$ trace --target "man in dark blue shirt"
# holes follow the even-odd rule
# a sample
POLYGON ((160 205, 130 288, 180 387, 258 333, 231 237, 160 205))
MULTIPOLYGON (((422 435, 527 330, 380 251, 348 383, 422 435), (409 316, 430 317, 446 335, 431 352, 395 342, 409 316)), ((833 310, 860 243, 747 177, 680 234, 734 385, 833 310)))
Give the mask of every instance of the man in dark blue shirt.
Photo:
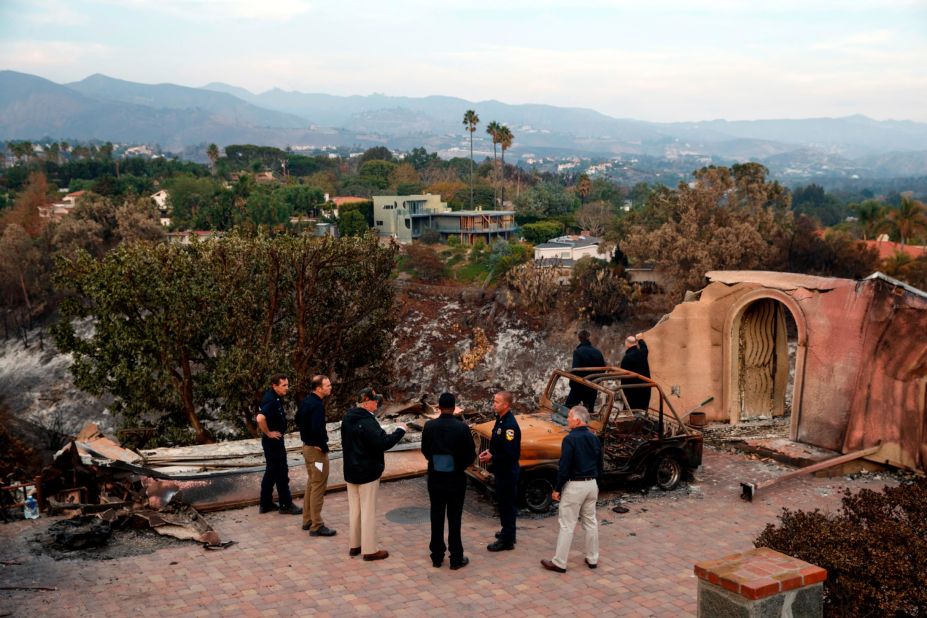
MULTIPOLYGON (((572 368, 593 367, 603 367, 607 364, 601 352, 591 344, 589 331, 582 330, 577 333, 579 343, 573 353, 572 362, 572 368)), ((570 390, 565 405, 570 407, 581 403, 588 411, 593 411, 597 395, 597 390, 575 382, 570 382, 570 390)), ((571 372, 580 377, 585 377, 591 373, 590 371, 575 370, 571 372)))
POLYGON ((303 510, 293 504, 289 485, 287 456, 284 440, 287 423, 282 401, 282 397, 288 393, 288 378, 282 374, 275 374, 271 379, 271 388, 266 391, 260 405, 260 410, 255 419, 262 434, 261 442, 266 462, 266 468, 261 485, 259 512, 264 513, 276 510, 283 514, 299 515, 303 510), (279 504, 272 502, 274 485, 277 489, 279 504))
POLYGON ((430 500, 431 538, 429 547, 433 566, 441 567, 446 549, 450 554, 450 568, 455 571, 470 563, 464 552, 461 537, 461 522, 467 484, 465 470, 474 462, 476 451, 471 433, 466 423, 455 416, 456 400, 452 393, 442 393, 438 402, 441 416, 426 423, 422 433, 421 451, 428 462, 427 486, 430 500), (448 527, 447 545, 444 540, 444 524, 446 516, 448 527))
POLYGON ((589 568, 596 568, 599 556, 597 522, 595 509, 598 492, 597 480, 602 474, 602 450, 598 437, 588 428, 589 412, 584 406, 576 406, 570 410, 567 421, 571 431, 563 438, 557 481, 551 498, 560 501, 558 521, 560 527, 554 560, 543 559, 541 563, 545 569, 561 573, 566 571, 567 560, 577 520, 581 517, 585 534, 585 562, 589 568))
POLYGON ((297 409, 296 421, 303 444, 303 455, 307 471, 307 484, 305 496, 302 528, 309 531, 309 535, 315 537, 328 537, 336 535, 336 531, 325 526, 321 514, 329 475, 328 440, 324 400, 333 391, 330 379, 323 375, 314 375, 310 381, 310 392, 302 401, 297 409))
POLYGON ((494 552, 513 549, 516 541, 517 491, 518 486, 521 433, 511 408, 513 397, 511 392, 503 391, 493 396, 493 408, 497 415, 490 442, 489 449, 480 453, 479 458, 482 463, 491 465, 491 470, 494 474, 495 488, 502 528, 496 536, 497 540, 486 547, 489 551, 494 552))

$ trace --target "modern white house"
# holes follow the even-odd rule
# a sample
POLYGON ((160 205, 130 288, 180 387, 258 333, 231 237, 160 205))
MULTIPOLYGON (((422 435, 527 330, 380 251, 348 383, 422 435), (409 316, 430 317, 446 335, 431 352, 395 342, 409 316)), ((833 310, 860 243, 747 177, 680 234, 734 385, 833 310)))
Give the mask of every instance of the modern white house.
POLYGON ((534 259, 553 262, 558 261, 560 266, 570 267, 578 260, 583 257, 589 256, 605 260, 611 259, 613 251, 608 251, 604 253, 599 253, 601 239, 597 237, 576 235, 567 235, 552 239, 549 241, 535 246, 534 259))
POLYGON ((400 196, 373 196, 373 209, 374 225, 380 237, 391 237, 402 243, 407 243, 419 238, 427 229, 435 230, 443 241, 456 236, 463 245, 471 245, 480 239, 488 245, 500 239, 507 240, 514 235, 517 229, 514 218, 514 210, 476 210, 452 211, 439 195, 425 194, 400 196))

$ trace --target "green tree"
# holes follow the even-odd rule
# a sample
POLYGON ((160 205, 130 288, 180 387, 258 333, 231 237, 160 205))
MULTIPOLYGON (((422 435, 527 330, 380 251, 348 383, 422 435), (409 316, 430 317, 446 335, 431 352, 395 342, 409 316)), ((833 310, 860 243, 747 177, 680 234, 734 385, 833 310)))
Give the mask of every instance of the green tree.
POLYGON ((463 119, 463 123, 469 135, 470 149, 470 164, 469 168, 470 192, 470 207, 471 211, 474 207, 473 185, 474 187, 473 166, 473 134, 476 130, 476 128, 480 121, 477 113, 473 110, 467 110, 464 115, 463 119))
POLYGON ((860 228, 863 240, 875 239, 882 230, 886 229, 888 222, 886 216, 886 208, 884 204, 874 199, 868 199, 859 204, 855 204, 850 207, 856 214, 860 228))
POLYGON ((358 180, 375 188, 382 191, 388 189, 391 183, 392 174, 398 167, 396 163, 384 160, 374 159, 362 163, 359 169, 358 180))
POLYGON ((681 183, 675 191, 659 191, 651 196, 647 207, 655 213, 649 228, 641 224, 632 225, 627 236, 620 244, 620 249, 635 263, 653 263, 669 275, 671 298, 682 298, 684 291, 703 288, 705 273, 712 270, 777 269, 783 264, 782 251, 783 239, 792 224, 788 192, 777 183, 766 181, 766 169, 756 164, 746 164, 741 166, 704 168, 695 173, 695 181, 689 184, 681 183))
POLYGON ((900 238, 900 242, 903 246, 911 239, 927 232, 927 206, 923 203, 910 196, 902 196, 899 206, 888 211, 888 219, 900 238))
POLYGON ((140 243, 121 246, 98 261, 83 252, 72 260, 62 260, 56 282, 72 294, 62 307, 63 318, 53 330, 59 349, 72 354, 75 385, 93 394, 114 396, 113 408, 124 425, 156 427, 167 442, 211 441, 210 424, 218 420, 254 432, 253 418, 268 375, 276 371, 288 372, 297 397, 306 394, 309 377, 315 373, 338 374, 342 395, 374 377, 385 381, 389 378, 388 358, 395 321, 389 277, 395 261, 395 249, 379 245, 375 237, 338 239, 282 235, 246 237, 234 235, 190 245, 140 243), (74 320, 92 318, 93 332, 75 331, 74 320))
POLYGON ((563 234, 564 228, 562 223, 558 221, 545 220, 532 223, 525 224, 520 227, 521 236, 528 242, 535 244, 540 244, 548 241, 563 234))
POLYGON ((359 158, 359 162, 362 164, 371 161, 385 161, 392 162, 394 159, 392 152, 385 146, 378 146, 367 149, 359 158))
POLYGON ((342 236, 363 236, 369 228, 362 214, 357 210, 351 209, 340 213, 339 220, 339 230, 342 236))

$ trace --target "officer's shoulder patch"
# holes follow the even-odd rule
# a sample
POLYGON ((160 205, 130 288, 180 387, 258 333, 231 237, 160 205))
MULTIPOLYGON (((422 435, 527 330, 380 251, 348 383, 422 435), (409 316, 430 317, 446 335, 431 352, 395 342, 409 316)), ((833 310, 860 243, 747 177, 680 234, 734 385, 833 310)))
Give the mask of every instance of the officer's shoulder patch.
POLYGON ((505 434, 508 441, 510 441, 514 440, 515 434, 514 429, 507 429, 505 434))

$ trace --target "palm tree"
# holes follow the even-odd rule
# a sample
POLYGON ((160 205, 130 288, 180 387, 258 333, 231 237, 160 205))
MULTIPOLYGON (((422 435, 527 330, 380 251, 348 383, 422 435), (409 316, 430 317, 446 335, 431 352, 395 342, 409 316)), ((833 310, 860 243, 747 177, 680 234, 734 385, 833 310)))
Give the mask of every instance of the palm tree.
POLYGON ((473 134, 480 119, 474 110, 467 110, 464 115, 463 122, 469 133, 470 141, 470 210, 474 208, 473 199, 474 201, 473 192, 473 134))
POLYGON ((859 204, 851 206, 851 209, 855 211, 859 222, 864 240, 874 239, 886 226, 885 206, 881 203, 875 200, 866 200, 859 204))
POLYGON ((899 234, 902 246, 908 240, 920 233, 927 231, 927 206, 921 202, 909 196, 903 196, 899 207, 890 211, 888 217, 899 234))
POLYGON ((215 143, 210 143, 207 149, 207 156, 211 163, 212 174, 215 175, 216 171, 216 164, 219 157, 219 149, 215 143))
POLYGON ((591 191, 592 186, 589 178, 587 174, 584 173, 580 175, 576 190, 581 200, 581 206, 585 204, 585 199, 591 191))
MULTIPOLYGON (((497 170, 496 146, 499 142, 499 130, 501 129, 501 125, 497 121, 492 121, 487 125, 486 132, 491 136, 493 145, 494 157, 493 169, 497 170)), ((497 187, 494 182, 494 206, 497 199, 497 187)))
POLYGON ((501 197, 500 204, 504 209, 504 194, 505 172, 504 154, 506 150, 510 148, 513 142, 514 137, 510 129, 506 126, 502 125, 499 130, 499 140, 501 148, 501 197))

